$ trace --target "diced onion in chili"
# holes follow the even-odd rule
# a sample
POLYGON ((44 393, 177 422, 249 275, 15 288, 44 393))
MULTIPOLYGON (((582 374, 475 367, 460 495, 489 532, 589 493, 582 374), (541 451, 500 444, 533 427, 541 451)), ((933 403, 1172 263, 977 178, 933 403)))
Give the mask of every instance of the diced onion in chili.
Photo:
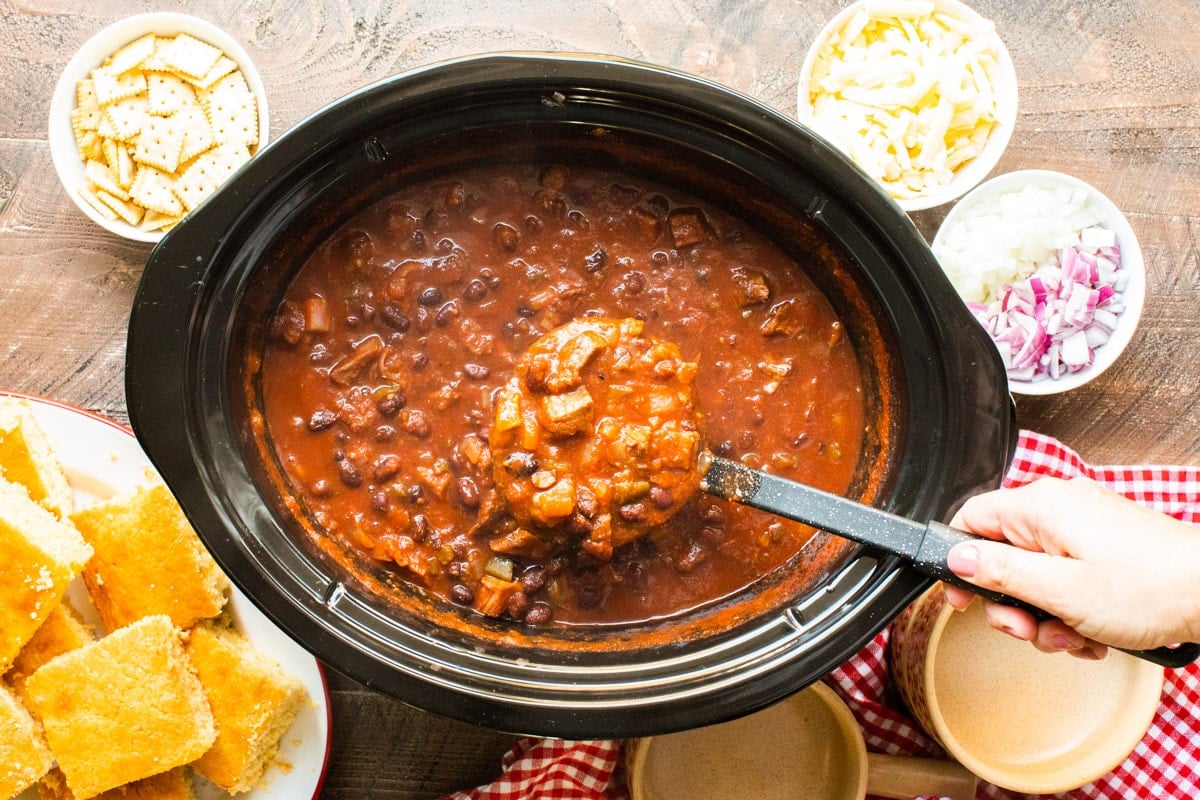
POLYGON ((1108 341, 1124 308, 1123 297, 1127 277, 1121 270, 1121 256, 1114 232, 1100 225, 1098 217, 1080 190, 1027 187, 980 200, 941 236, 934 253, 971 311, 994 339, 1011 379, 1025 381, 1052 379, 1087 368, 1094 360, 1094 350, 1108 341))

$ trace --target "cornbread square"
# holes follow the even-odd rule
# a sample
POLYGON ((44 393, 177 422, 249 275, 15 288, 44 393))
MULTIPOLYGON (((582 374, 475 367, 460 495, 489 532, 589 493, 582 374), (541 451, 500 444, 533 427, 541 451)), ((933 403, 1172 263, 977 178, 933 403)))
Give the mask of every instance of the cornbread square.
POLYGON ((100 793, 194 761, 207 751, 217 737, 213 716, 201 684, 183 647, 182 634, 165 614, 146 617, 91 644, 53 659, 28 678, 25 688, 30 710, 41 720, 49 746, 76 800, 86 800, 100 793))
POLYGON ((45 742, 37 724, 28 711, 5 685, 0 684, 0 798, 10 798, 37 782, 53 765, 53 757, 45 742))
POLYGON ((62 602, 52 611, 15 658, 10 669, 4 677, 17 695, 24 700, 24 683, 36 670, 56 656, 87 645, 95 640, 95 634, 66 602, 62 602))
POLYGON ((197 626, 190 632, 187 649, 208 697, 219 731, 213 747, 191 765, 197 772, 232 794, 255 788, 278 750, 280 741, 309 697, 304 683, 286 671, 272 658, 254 649, 244 637, 231 629, 206 624, 197 626))
POLYGON ((73 494, 66 477, 33 413, 31 403, 20 398, 1 398, 0 403, 0 469, 7 480, 25 486, 32 498, 60 517, 65 517, 74 510, 73 494))
POLYGON ((76 529, 33 501, 24 487, 0 478, 0 673, 5 672, 21 649, 60 602, 69 584, 81 571, 93 552, 76 529))
MULTIPOLYGON (((182 766, 159 774, 112 789, 95 796, 94 800, 197 800, 189 773, 182 766)), ((39 784, 38 800, 78 800, 67 785, 64 777, 59 769, 52 769, 39 784)))
POLYGON ((71 519, 96 552, 84 571, 84 579, 101 620, 110 632, 147 615, 166 614, 179 628, 187 628, 199 620, 217 616, 225 605, 229 583, 186 519, 178 504, 164 484, 155 483, 74 512, 71 519))

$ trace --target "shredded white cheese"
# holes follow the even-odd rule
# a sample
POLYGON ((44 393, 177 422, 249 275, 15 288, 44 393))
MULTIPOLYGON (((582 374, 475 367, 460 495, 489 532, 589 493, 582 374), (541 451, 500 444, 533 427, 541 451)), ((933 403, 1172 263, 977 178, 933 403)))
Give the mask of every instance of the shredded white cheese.
POLYGON ((814 62, 808 90, 813 112, 811 124, 898 199, 914 198, 945 186, 953 179, 954 171, 979 155, 998 120, 995 87, 1001 46, 991 22, 971 23, 938 11, 930 0, 890 0, 865 4, 843 27, 833 33, 814 62))

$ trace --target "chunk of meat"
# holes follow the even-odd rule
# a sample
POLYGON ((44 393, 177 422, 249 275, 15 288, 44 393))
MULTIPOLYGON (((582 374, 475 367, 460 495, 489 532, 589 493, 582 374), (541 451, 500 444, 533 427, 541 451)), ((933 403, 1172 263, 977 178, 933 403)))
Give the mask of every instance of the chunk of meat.
POLYGON ((731 272, 732 278, 739 291, 740 305, 744 308, 765 303, 770 299, 771 291, 765 277, 762 273, 742 267, 736 267, 731 272))
POLYGON ((667 222, 674 246, 679 249, 695 246, 707 240, 711 234, 711 228, 703 212, 696 208, 675 208, 668 213, 667 222))
POLYGON ((541 412, 538 417, 540 423, 554 437, 565 437, 589 431, 592 423, 593 399, 585 386, 578 386, 571 391, 560 394, 545 395, 542 399, 541 412))

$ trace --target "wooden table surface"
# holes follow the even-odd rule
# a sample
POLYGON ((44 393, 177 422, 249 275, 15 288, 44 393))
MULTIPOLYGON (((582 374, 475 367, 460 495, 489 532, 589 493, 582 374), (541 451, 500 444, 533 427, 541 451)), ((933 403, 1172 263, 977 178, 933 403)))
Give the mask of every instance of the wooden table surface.
MULTIPOLYGON (((46 128, 51 91, 66 60, 90 35, 116 19, 143 10, 181 10, 217 23, 242 43, 259 66, 268 93, 273 138, 329 101, 370 82, 444 58, 502 49, 603 52, 681 68, 739 89, 791 115, 795 110, 795 81, 806 50, 817 30, 844 2, 833 0, 404 0, 283 2, 268 0, 179 0, 161 5, 114 0, 0 0, 0 388, 56 398, 126 422, 123 374, 126 323, 149 246, 122 240, 96 227, 74 207, 52 170, 46 128)), ((1063 397, 1018 398, 1019 424, 1058 437, 1095 463, 1200 463, 1200 57, 1200 4, 1192 0, 1047 0, 975 0, 974 7, 995 21, 1016 65, 1021 90, 1017 128, 997 172, 1046 167, 1075 175, 1098 187, 1126 212, 1144 250, 1149 279, 1141 327, 1118 364, 1092 383, 1063 397)), ((488 780, 514 735, 441 719, 390 700, 330 672, 335 733, 324 798, 427 798, 488 780)), ((922 233, 931 238, 947 209, 914 213, 922 233)))

